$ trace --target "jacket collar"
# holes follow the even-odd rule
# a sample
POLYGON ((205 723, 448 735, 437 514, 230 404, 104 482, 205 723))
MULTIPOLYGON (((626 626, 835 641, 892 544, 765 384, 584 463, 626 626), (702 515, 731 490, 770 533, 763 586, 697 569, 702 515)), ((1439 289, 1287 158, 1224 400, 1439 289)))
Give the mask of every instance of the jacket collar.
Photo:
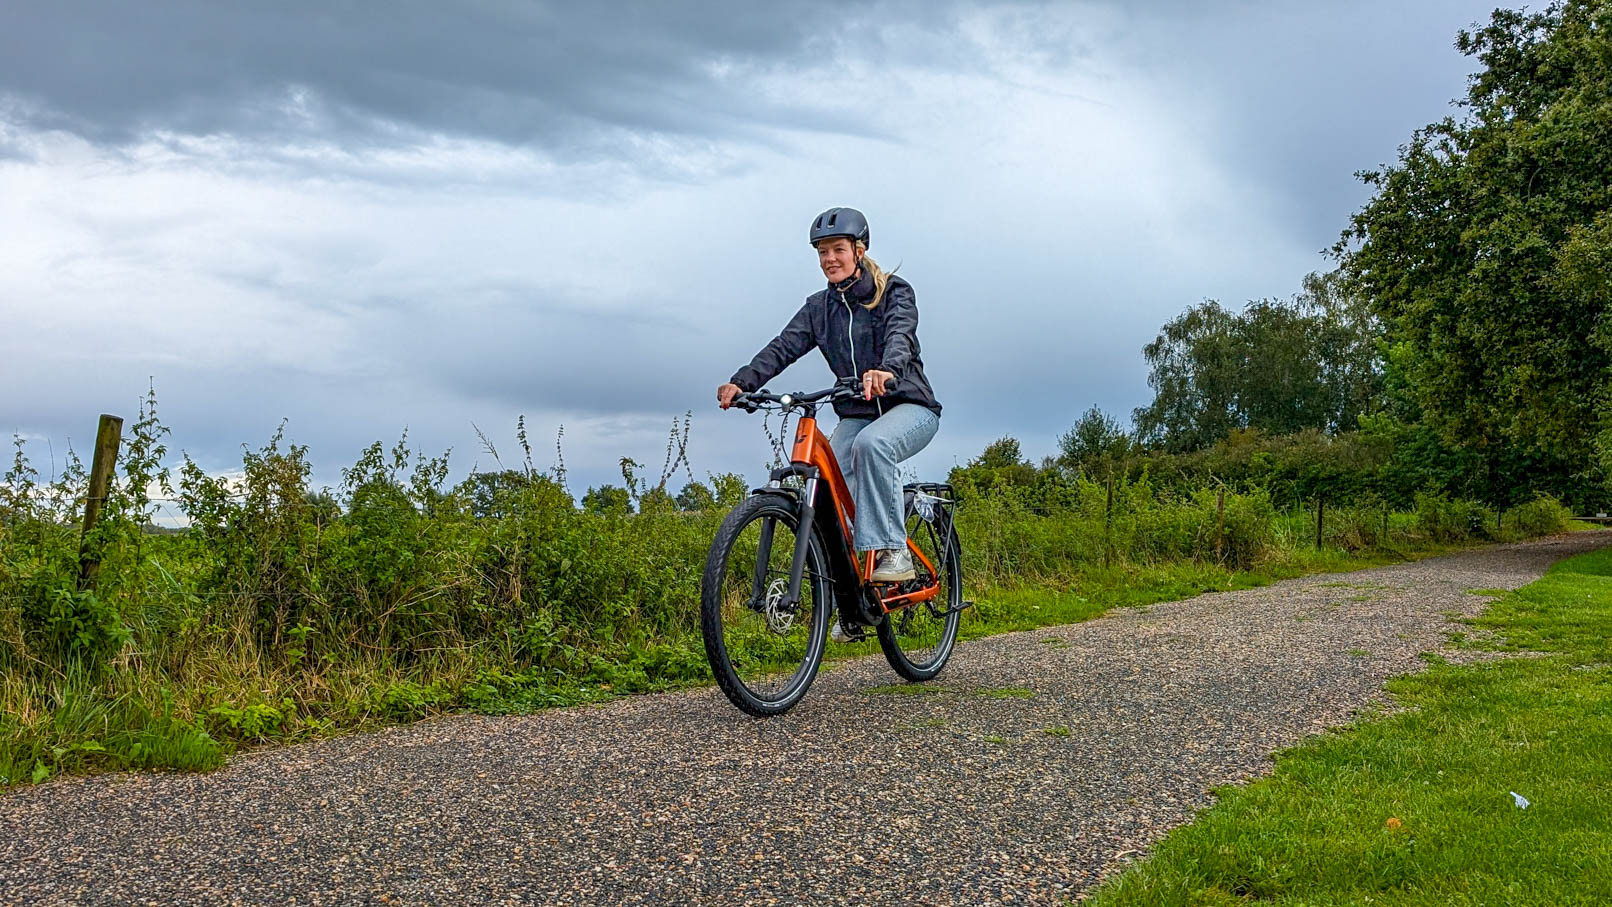
POLYGON ((858 304, 865 305, 872 300, 875 290, 874 281, 866 269, 859 266, 856 275, 848 281, 837 284, 832 283, 828 285, 832 295, 836 296, 843 291, 847 300, 858 304))

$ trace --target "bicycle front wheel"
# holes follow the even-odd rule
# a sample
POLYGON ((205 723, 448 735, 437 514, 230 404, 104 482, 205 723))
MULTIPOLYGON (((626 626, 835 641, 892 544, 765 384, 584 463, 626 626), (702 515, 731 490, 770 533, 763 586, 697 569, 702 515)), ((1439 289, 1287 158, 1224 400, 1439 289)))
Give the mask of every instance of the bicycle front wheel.
POLYGON ((780 714, 795 706, 810 687, 822 659, 828 626, 835 609, 825 567, 824 545, 812 526, 800 527, 797 501, 783 495, 759 494, 741 503, 724 520, 710 548, 702 581, 702 629, 706 652, 717 684, 732 703, 746 713, 763 718, 780 714), (803 531, 809 534, 799 603, 785 601, 797 536, 803 531))
MULTIPOLYGON (((941 588, 933 599, 890 613, 877 627, 878 640, 889 664, 904 679, 914 682, 929 681, 941 671, 953 650, 958 633, 963 602, 960 548, 950 517, 939 517, 926 521, 911 515, 908 520, 908 535, 934 567, 941 588)), ((926 572, 920 563, 920 574, 926 572)))

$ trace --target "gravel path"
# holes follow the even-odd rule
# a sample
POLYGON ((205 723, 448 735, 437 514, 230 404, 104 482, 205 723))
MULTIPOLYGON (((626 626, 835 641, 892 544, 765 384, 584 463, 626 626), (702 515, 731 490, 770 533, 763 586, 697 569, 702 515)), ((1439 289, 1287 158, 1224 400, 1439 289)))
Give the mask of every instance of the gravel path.
POLYGON ((802 705, 780 720, 746 719, 712 687, 512 718, 461 716, 239 757, 208 775, 124 775, 62 780, 0 796, 0 904, 1052 904, 1074 895, 1210 801, 1209 788, 1267 772, 1270 755, 1377 698, 1387 677, 1418 669, 1418 653, 1440 646, 1452 613, 1475 614, 1487 600, 1467 590, 1519 587, 1556 560, 1612 542, 1602 533, 1583 533, 1385 568, 1287 581, 1270 587, 1121 611, 1095 621, 979 640, 959 647, 945 673, 921 692, 894 693, 894 676, 877 655, 825 672, 802 705))

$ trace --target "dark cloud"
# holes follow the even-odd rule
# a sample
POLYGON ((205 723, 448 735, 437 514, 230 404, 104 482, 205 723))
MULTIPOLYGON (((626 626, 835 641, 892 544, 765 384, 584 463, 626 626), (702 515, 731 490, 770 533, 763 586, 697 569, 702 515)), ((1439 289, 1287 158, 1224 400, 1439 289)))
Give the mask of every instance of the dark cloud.
POLYGON ((111 144, 151 131, 283 136, 289 134, 341 135, 345 144, 396 141, 398 131, 474 136, 546 149, 563 157, 590 156, 623 132, 702 137, 741 135, 770 127, 824 130, 859 129, 858 120, 839 111, 760 98, 747 91, 752 70, 832 58, 839 51, 833 32, 852 24, 857 5, 837 0, 765 3, 719 0, 699 4, 566 2, 216 3, 194 1, 156 4, 60 2, 12 13, 0 35, 0 90, 17 96, 30 126, 61 128, 111 144))

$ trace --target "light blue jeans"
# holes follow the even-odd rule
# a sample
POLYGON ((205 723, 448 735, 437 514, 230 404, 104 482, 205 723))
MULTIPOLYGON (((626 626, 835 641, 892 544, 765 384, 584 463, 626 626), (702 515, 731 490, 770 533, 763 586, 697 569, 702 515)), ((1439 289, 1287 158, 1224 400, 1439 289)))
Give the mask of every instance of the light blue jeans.
POLYGON ((932 410, 916 404, 902 403, 888 408, 878 419, 842 418, 830 436, 830 446, 845 477, 855 505, 854 546, 861 551, 884 549, 904 549, 906 545, 901 476, 898 464, 919 452, 932 440, 938 429, 939 418, 932 410))

